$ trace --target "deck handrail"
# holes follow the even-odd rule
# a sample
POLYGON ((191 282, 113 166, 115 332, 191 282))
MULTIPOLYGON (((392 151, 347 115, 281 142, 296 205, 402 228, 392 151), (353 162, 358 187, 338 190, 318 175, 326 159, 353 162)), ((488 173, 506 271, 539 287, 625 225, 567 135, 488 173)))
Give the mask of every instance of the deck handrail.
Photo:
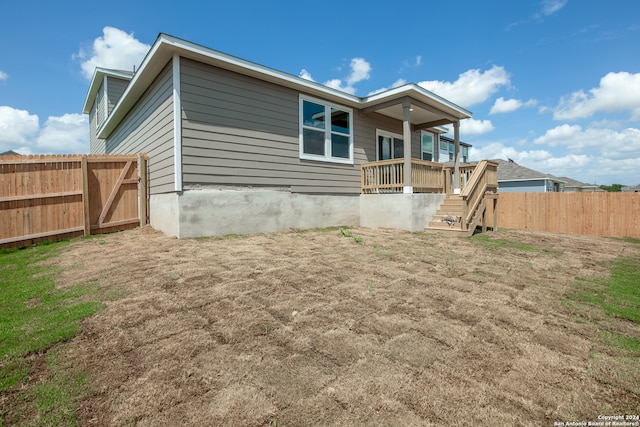
POLYGON ((470 223, 477 208, 482 201, 486 192, 497 192, 497 170, 498 164, 487 160, 483 160, 478 163, 469 180, 464 187, 460 195, 464 201, 463 227, 465 227, 470 223))
MULTIPOLYGON (((403 158, 364 163, 361 166, 361 191, 366 194, 371 193, 386 193, 403 192, 404 186, 404 160, 403 158)), ((444 192, 445 188, 443 170, 443 165, 439 163, 417 159, 411 159, 411 175, 413 190, 415 192, 428 192, 437 193, 444 192)))

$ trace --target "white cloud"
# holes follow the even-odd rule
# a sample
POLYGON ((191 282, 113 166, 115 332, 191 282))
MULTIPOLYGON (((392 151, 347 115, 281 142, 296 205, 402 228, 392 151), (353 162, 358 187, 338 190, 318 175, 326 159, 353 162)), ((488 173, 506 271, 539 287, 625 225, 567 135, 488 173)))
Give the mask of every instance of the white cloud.
POLYGON ((7 80, 9 76, 8 75, 8 74, 1 70, 0 71, 0 81, 7 80))
POLYGON ((15 109, 7 106, 0 106, 0 152, 12 150, 25 154, 42 153, 58 153, 63 154, 86 153, 89 149, 89 132, 88 117, 81 114, 66 114, 60 117, 49 117, 41 129, 38 116, 30 114, 28 111, 15 109))
POLYGON ((97 67, 126 70, 133 71, 133 66, 138 67, 149 50, 150 46, 141 42, 134 37, 133 33, 129 34, 119 29, 107 26, 103 28, 103 36, 95 39, 90 52, 81 51, 73 57, 84 60, 81 65, 84 76, 89 79, 93 76, 94 70, 97 67))
MULTIPOLYGON (((511 158, 521 165, 540 172, 560 176, 566 176, 583 182, 604 184, 618 183, 633 185, 640 183, 640 174, 637 169, 640 162, 640 129, 630 128, 619 131, 605 128, 593 128, 583 129, 579 126, 565 124, 549 130, 542 136, 532 141, 536 145, 545 144, 549 149, 524 150, 497 142, 481 145, 476 143, 470 150, 471 159, 475 160, 499 158, 504 160, 511 158)), ((525 142, 521 147, 531 147, 530 143, 525 142)))
POLYGON ((312 77, 310 73, 305 69, 302 69, 299 74, 299 77, 313 82, 315 81, 312 77))
POLYGON ((528 107, 537 105, 537 100, 532 99, 526 102, 520 100, 514 99, 510 99, 506 100, 502 97, 496 98, 496 100, 489 113, 490 114, 509 113, 517 110, 523 107, 528 107))
POLYGON ((0 106, 0 151, 5 151, 9 150, 11 146, 24 145, 38 133, 39 129, 39 120, 37 115, 31 115, 25 110, 20 110, 7 106, 0 106))
POLYGON ((371 96, 394 88, 402 86, 408 83, 407 82, 407 81, 403 79, 399 79, 390 86, 392 87, 384 87, 373 91, 368 94, 367 96, 371 96))
POLYGON ((598 112, 611 112, 630 111, 633 120, 640 120, 640 73, 633 74, 626 72, 610 72, 600 80, 600 85, 585 92, 583 90, 577 91, 566 97, 562 97, 554 113, 554 120, 567 120, 585 118, 589 117, 598 112))
POLYGON ((629 128, 619 131, 606 128, 590 128, 583 130, 579 125, 573 125, 563 124, 547 131, 543 136, 536 138, 533 142, 538 145, 542 144, 552 147, 562 147, 570 152, 577 153, 581 153, 589 150, 593 150, 600 153, 600 157, 616 160, 630 158, 635 158, 640 159, 640 130, 635 128, 629 128))
POLYGON ((510 84, 510 75, 503 67, 499 66, 493 65, 491 69, 484 71, 477 69, 469 70, 459 75, 458 79, 454 82, 436 81, 424 81, 417 84, 434 93, 464 107, 467 107, 484 102, 501 87, 510 84))
POLYGON ((352 94, 355 94, 355 90, 354 85, 360 81, 369 79, 371 68, 370 64, 363 58, 353 58, 350 63, 351 74, 344 79, 344 83, 341 79, 332 79, 324 83, 326 86, 352 94))
POLYGON ((546 16, 551 15, 557 12, 563 8, 567 4, 568 0, 543 0, 541 10, 541 14, 546 16))
POLYGON ((487 133, 493 131, 495 128, 490 120, 478 120, 471 118, 460 121, 460 134, 465 136, 478 135, 487 133))
POLYGON ((89 127, 88 116, 74 113, 65 115, 58 117, 49 116, 35 142, 36 146, 39 152, 86 153, 89 151, 88 137, 89 139, 89 127))

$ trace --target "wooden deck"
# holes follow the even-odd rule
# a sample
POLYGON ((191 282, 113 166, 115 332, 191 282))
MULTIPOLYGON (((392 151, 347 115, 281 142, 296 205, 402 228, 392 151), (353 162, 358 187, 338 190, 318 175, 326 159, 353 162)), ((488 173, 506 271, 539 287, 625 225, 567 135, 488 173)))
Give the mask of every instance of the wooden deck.
MULTIPOLYGON (((493 228, 497 227, 495 211, 497 203, 497 164, 486 160, 481 161, 476 165, 464 165, 459 168, 460 174, 461 193, 454 196, 452 186, 454 170, 440 163, 411 159, 411 185, 414 193, 447 193, 447 198, 434 218, 426 228, 463 232, 472 235, 478 225, 482 225, 484 232, 487 226, 487 219, 486 215, 488 208, 493 214, 493 228), (446 217, 455 217, 455 221, 450 223, 441 220, 446 217)), ((379 194, 404 193, 404 158, 364 163, 361 168, 361 190, 363 194, 379 194)))

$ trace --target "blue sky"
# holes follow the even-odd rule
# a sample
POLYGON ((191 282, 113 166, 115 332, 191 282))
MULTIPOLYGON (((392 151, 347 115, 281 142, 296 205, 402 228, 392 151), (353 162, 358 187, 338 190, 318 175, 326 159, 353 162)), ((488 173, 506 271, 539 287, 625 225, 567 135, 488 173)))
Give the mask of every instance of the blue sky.
POLYGON ((461 139, 473 145, 470 159, 509 158, 538 171, 598 184, 640 184, 640 3, 636 0, 554 0, 430 2, 407 0, 400 2, 376 1, 240 1, 230 2, 160 1, 58 2, 23 0, 3 0, 0 24, 0 152, 12 149, 24 153, 59 153, 88 152, 88 118, 81 114, 93 65, 133 70, 161 31, 241 58, 364 96, 406 82, 415 82, 473 112, 473 119, 461 123, 461 139))

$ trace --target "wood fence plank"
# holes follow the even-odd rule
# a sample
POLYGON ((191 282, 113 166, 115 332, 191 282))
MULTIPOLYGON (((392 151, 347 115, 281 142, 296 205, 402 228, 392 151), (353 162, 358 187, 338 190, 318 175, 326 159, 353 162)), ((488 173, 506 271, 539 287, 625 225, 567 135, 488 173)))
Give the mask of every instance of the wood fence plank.
POLYGON ((496 215, 499 219, 498 226, 502 228, 508 228, 559 233, 600 236, 631 237, 640 238, 640 193, 619 193, 593 192, 591 193, 499 193, 499 203, 497 204, 496 215))

